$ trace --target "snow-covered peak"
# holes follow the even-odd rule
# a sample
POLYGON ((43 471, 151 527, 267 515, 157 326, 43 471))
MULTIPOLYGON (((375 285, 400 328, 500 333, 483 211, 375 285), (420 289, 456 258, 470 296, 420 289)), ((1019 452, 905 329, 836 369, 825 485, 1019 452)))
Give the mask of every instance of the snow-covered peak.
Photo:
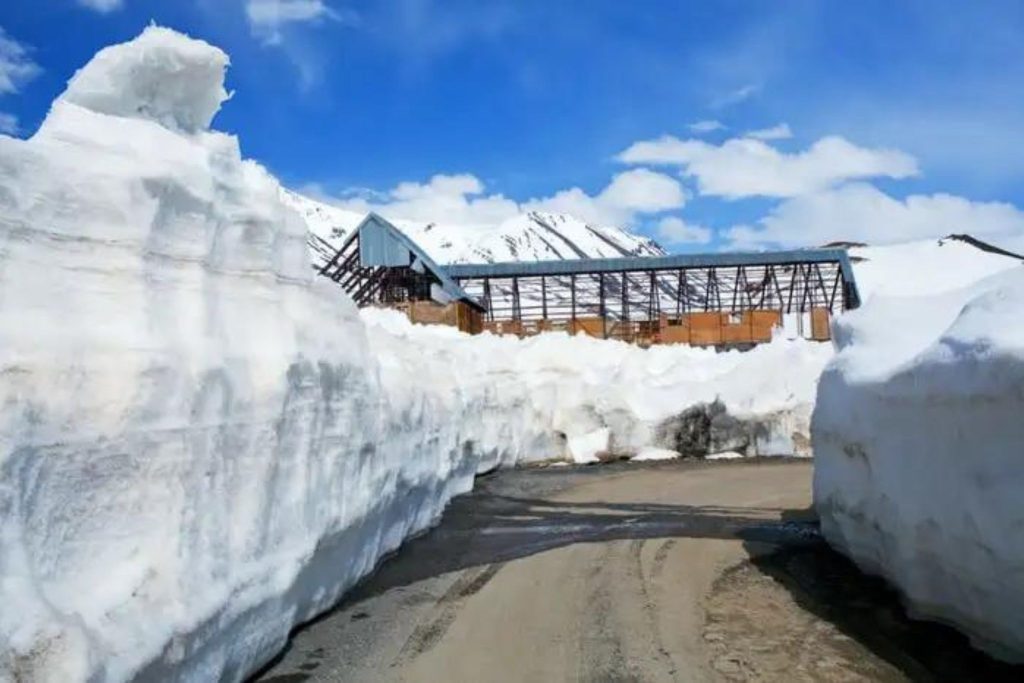
POLYGON ((310 231, 314 235, 328 241, 340 244, 359 224, 365 216, 361 213, 341 208, 324 202, 318 201, 290 190, 282 188, 281 193, 281 198, 284 203, 300 213, 305 220, 310 231))
MULTIPOLYGON (((392 222, 419 244, 438 262, 443 264, 518 261, 533 261, 632 256, 660 256, 666 253, 656 242, 618 227, 594 225, 565 214, 532 211, 509 218, 492 230, 483 231, 478 228, 445 224, 443 217, 437 222, 422 224, 396 220, 392 222)), ((363 214, 321 202, 288 190, 282 190, 282 200, 304 217, 312 234, 337 248, 363 218, 363 214)), ((318 240, 313 240, 314 255, 321 259, 330 248, 318 240)))
POLYGON ((229 63, 229 57, 220 49, 172 30, 150 25, 134 40, 103 49, 73 76, 59 101, 74 104, 100 114, 154 121, 171 130, 190 133, 208 129, 214 116, 229 96, 224 87, 225 70, 229 63))
POLYGON ((484 236, 466 252, 445 260, 453 263, 552 260, 633 256, 659 256, 665 253, 661 247, 651 240, 618 227, 593 225, 570 215, 535 211, 508 219, 497 230, 484 236))

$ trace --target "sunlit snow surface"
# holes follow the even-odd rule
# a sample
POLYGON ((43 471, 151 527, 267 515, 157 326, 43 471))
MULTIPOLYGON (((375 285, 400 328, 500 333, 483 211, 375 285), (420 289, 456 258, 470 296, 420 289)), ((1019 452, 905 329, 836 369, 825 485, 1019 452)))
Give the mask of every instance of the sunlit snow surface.
POLYGON ((223 52, 163 29, 149 28, 136 41, 104 51, 73 79, 37 135, 27 142, 0 136, 0 603, 0 680, 239 680, 280 651, 292 626, 326 609, 389 550, 436 519, 451 496, 471 488, 474 474, 497 466, 562 457, 582 462, 604 450, 662 457, 657 425, 694 404, 720 399, 731 414, 772 424, 766 452, 789 452, 805 434, 817 378, 832 352, 828 345, 780 340, 745 354, 677 347, 642 349, 614 342, 549 334, 525 340, 413 326, 392 312, 358 311, 333 282, 312 279, 303 217, 282 201, 282 187, 259 165, 241 158, 236 138, 207 129, 225 95, 223 52))
POLYGON ((291 627, 325 609, 401 540, 433 523, 451 496, 470 489, 476 472, 529 460, 581 457, 566 445, 574 438, 607 429, 607 449, 640 451, 650 445, 659 419, 718 396, 736 415, 765 415, 778 426, 782 449, 793 432, 806 434, 815 379, 831 353, 827 346, 785 341, 745 354, 668 347, 645 351, 622 344, 554 335, 523 341, 486 335, 475 339, 441 328, 415 328, 392 313, 360 313, 332 282, 312 279, 303 218, 282 202, 280 185, 260 165, 242 159, 236 138, 206 128, 223 98, 224 53, 164 29, 150 28, 132 43, 106 49, 77 75, 29 142, 0 136, 0 604, 0 679, 59 681, 239 680, 280 651, 291 627))
MULTIPOLYGON (((1024 402, 1024 266, 1012 259, 971 252, 968 245, 946 243, 921 262, 924 244, 891 251, 890 281, 922 272, 933 272, 931 296, 898 296, 876 293, 864 307, 841 318, 834 331, 840 351, 821 378, 812 429, 815 458, 814 497, 825 537, 870 572, 885 576, 900 588, 914 612, 951 622, 968 632, 977 644, 1002 657, 1024 661, 1024 402)), ((929 289, 922 280, 906 283, 918 293, 929 289)))

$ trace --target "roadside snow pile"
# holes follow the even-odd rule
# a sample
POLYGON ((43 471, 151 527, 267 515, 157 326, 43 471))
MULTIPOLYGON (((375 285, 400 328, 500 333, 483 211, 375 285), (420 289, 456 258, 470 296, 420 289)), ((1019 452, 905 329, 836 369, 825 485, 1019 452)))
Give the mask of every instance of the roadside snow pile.
POLYGON ((829 346, 801 340, 779 340, 744 353, 736 351, 723 353, 681 345, 642 348, 624 343, 554 332, 524 339, 492 335, 468 336, 448 327, 413 325, 397 311, 365 309, 361 314, 369 326, 371 344, 387 365, 402 360, 400 377, 419 376, 421 365, 430 369, 430 384, 444 391, 450 383, 463 396, 482 396, 486 404, 476 409, 491 414, 490 421, 515 435, 519 422, 558 437, 559 444, 539 454, 544 458, 563 457, 578 463, 594 462, 604 457, 652 456, 649 447, 672 450, 681 455, 700 456, 736 450, 748 455, 809 455, 809 421, 817 378, 833 352, 829 346))
POLYGON ((0 608, 0 681, 240 680, 283 648, 290 628, 324 610, 403 539, 433 523, 451 496, 469 490, 477 471, 569 453, 579 460, 663 443, 714 448, 717 441, 746 441, 747 452, 786 452, 805 431, 814 384, 831 351, 819 345, 785 342, 745 354, 666 348, 644 351, 614 343, 554 336, 524 341, 492 337, 470 339, 450 330, 416 328, 383 314, 368 327, 338 287, 310 273, 304 221, 280 200, 281 187, 261 166, 242 158, 236 138, 206 129, 223 99, 226 56, 214 47, 154 26, 130 43, 106 49, 75 76, 38 133, 28 142, 0 136, 0 608), (680 417, 697 402, 697 416, 680 417))
MULTIPOLYGON (((952 239, 930 239, 883 246, 853 247, 849 251, 861 300, 867 304, 873 296, 924 296, 959 290, 994 274, 1018 268, 1020 260, 987 252, 965 242, 952 239)), ((1015 247, 1016 241, 1003 238, 1000 246, 1015 247)))
POLYGON ((876 297, 863 308, 846 315, 835 324, 838 355, 821 377, 812 428, 815 457, 814 498, 826 539, 869 572, 880 574, 900 588, 913 612, 960 626, 980 646, 1003 658, 1024 661, 1024 466, 1021 447, 1024 433, 1024 265, 958 290, 928 297, 876 297))

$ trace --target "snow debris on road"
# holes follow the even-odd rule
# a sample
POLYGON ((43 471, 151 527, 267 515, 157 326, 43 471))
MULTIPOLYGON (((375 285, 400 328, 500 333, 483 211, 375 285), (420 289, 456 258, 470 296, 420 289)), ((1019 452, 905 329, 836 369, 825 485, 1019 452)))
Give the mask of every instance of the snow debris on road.
POLYGON ((1003 271, 962 288, 926 296, 874 296, 865 306, 842 317, 834 328, 839 353, 821 377, 812 429, 815 458, 814 498, 826 539, 869 572, 880 574, 900 588, 913 612, 956 625, 969 634, 977 645, 1010 660, 1024 661, 1024 470, 1021 460, 1024 426, 1024 268, 1018 260, 981 254, 975 276, 990 266, 1003 271))
POLYGON ((470 490, 476 472, 560 454, 582 460, 595 454, 569 449, 569 442, 605 430, 607 451, 638 452, 656 443, 665 421, 696 403, 725 405, 731 418, 757 422, 749 453, 786 452, 807 430, 815 382, 832 351, 825 345, 780 341, 744 354, 676 347, 643 350, 620 343, 550 334, 525 341, 413 326, 391 313, 359 312, 338 287, 311 272, 304 223, 281 199, 281 185, 259 165, 242 158, 237 138, 207 128, 223 100, 227 56, 216 47, 152 26, 133 41, 104 50, 74 77, 37 134, 27 141, 0 136, 0 583, 0 680, 120 681, 129 679, 240 680, 282 649, 291 628, 328 608, 387 552, 434 522, 451 496, 470 490))

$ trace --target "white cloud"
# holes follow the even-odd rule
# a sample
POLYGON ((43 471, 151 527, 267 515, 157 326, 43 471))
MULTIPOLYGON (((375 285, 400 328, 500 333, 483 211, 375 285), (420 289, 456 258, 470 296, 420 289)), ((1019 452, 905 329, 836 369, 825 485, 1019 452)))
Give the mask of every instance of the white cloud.
POLYGON ((123 0, 77 0, 78 4, 89 9, 91 9, 101 13, 108 13, 121 8, 123 5, 123 0))
POLYGON ((341 19, 341 15, 330 7, 322 0, 246 0, 246 15, 253 33, 268 43, 276 44, 282 41, 282 28, 291 24, 316 23, 328 19, 341 19))
POLYGON ((605 189, 593 197, 579 188, 573 188, 561 191, 549 198, 532 200, 524 204, 524 209, 564 213, 568 213, 588 222, 620 226, 631 223, 637 214, 651 214, 682 207, 686 201, 686 192, 679 181, 667 175, 643 168, 636 168, 617 174, 605 189))
POLYGON ((979 236, 1024 235, 1024 212, 1011 204, 996 202, 975 202, 963 197, 948 194, 912 195, 899 200, 866 183, 853 183, 841 187, 799 197, 782 202, 755 226, 736 226, 725 234, 734 247, 782 245, 787 246, 817 245, 839 240, 873 243, 891 243, 965 232, 979 236))
POLYGON ((760 231, 752 226, 743 224, 731 227, 722 234, 724 241, 727 245, 726 249, 732 251, 741 250, 760 250, 772 245, 764 241, 763 231, 760 231))
POLYGON ((492 41, 502 38, 522 21, 520 2, 452 2, 448 0, 393 0, 379 5, 376 11, 368 9, 367 13, 376 15, 370 20, 384 28, 380 36, 403 53, 421 58, 439 55, 478 41, 492 41))
POLYGON ((761 84, 747 84, 723 95, 712 101, 710 106, 714 109, 720 109, 732 106, 740 103, 756 95, 761 89, 761 84))
POLYGON ((726 129, 726 126, 717 120, 702 120, 689 124, 688 129, 695 133, 700 134, 712 132, 726 129))
POLYGON ((0 95, 17 93, 22 85, 41 73, 41 69, 29 56, 29 49, 9 36, 4 29, 0 26, 0 95))
POLYGON ((745 137, 766 141, 792 138, 793 134, 787 123, 781 123, 777 125, 769 128, 750 131, 744 134, 745 137))
POLYGON ((626 171, 615 175, 609 185, 598 195, 597 200, 610 206, 643 213, 652 213, 680 207, 686 202, 686 195, 680 183, 670 176, 643 168, 639 168, 626 171))
POLYGON ((488 194, 482 181, 470 174, 448 175, 435 175, 427 183, 403 182, 388 191, 383 197, 367 195, 335 199, 336 205, 358 212, 375 211, 392 220, 426 224, 436 222, 451 226, 482 230, 493 228, 510 218, 528 211, 543 211, 570 214, 589 222, 622 226, 631 223, 639 214, 655 214, 680 207, 686 202, 686 193, 677 179, 647 169, 639 168, 618 173, 600 193, 592 196, 579 188, 563 190, 549 197, 529 200, 521 203, 500 194, 488 194))
POLYGON ((0 133, 8 135, 16 135, 19 129, 17 116, 4 112, 0 112, 0 133))
POLYGON ((494 226, 519 213, 520 209, 518 203, 499 194, 485 194, 483 183, 476 177, 468 174, 450 175, 439 174, 432 177, 427 183, 405 182, 399 184, 387 193, 385 199, 375 199, 362 196, 338 200, 337 205, 359 212, 375 211, 392 220, 412 222, 422 224, 441 222, 449 225, 473 228, 484 228, 494 226))
POLYGON ((669 216, 661 219, 656 228, 658 236, 663 242, 674 244, 706 244, 712 240, 712 231, 708 228, 702 226, 690 224, 678 217, 669 216))
POLYGON ((621 161, 631 164, 658 164, 679 166, 684 174, 696 178, 700 193, 733 199, 752 196, 791 197, 827 189, 848 180, 878 177, 904 178, 918 174, 916 159, 898 150, 861 148, 838 136, 823 137, 805 151, 789 154, 780 151, 760 140, 748 138, 732 138, 719 146, 695 139, 681 140, 672 136, 664 136, 658 139, 636 142, 618 156, 621 161))

